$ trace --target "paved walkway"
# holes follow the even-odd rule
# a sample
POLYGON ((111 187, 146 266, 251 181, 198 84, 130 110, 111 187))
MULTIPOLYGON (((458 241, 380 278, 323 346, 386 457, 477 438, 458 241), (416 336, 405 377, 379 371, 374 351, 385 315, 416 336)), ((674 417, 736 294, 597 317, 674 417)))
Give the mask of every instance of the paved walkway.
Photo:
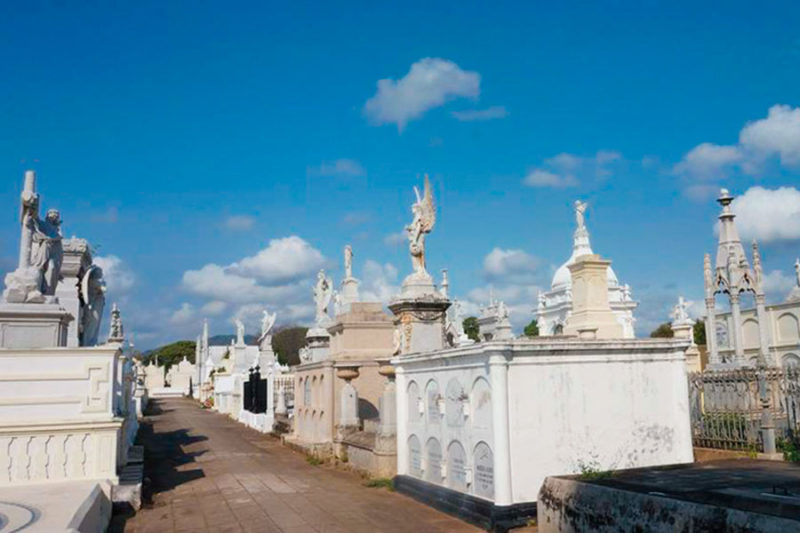
POLYGON ((453 532, 480 531, 471 526, 401 495, 382 488, 367 488, 357 475, 328 467, 309 465, 304 456, 280 445, 278 441, 244 427, 225 416, 200 409, 194 402, 184 399, 153 400, 152 411, 140 430, 140 437, 145 447, 145 475, 151 479, 152 501, 130 518, 115 516, 110 531, 147 532, 211 531, 216 532, 252 531, 265 532, 453 532))

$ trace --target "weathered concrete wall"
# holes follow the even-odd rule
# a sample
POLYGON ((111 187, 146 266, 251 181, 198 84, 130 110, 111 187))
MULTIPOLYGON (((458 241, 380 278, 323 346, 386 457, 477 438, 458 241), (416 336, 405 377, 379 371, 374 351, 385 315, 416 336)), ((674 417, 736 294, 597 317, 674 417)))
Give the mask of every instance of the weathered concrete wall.
POLYGON ((537 505, 537 525, 540 533, 566 533, 636 531, 645 531, 653 533, 722 531, 730 533, 746 532, 783 533, 797 530, 799 522, 772 516, 669 498, 650 493, 633 492, 568 478, 547 478, 539 494, 537 505))

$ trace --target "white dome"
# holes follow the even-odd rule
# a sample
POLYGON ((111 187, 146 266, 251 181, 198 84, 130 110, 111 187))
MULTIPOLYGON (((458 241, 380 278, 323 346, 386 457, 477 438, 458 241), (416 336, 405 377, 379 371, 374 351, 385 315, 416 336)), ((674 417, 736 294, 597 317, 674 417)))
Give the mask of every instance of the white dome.
MULTIPOLYGON (((551 289, 571 287, 572 282, 571 275, 568 266, 574 264, 576 258, 580 255, 585 255, 586 251, 584 250, 574 250, 573 253, 569 259, 557 269, 552 280, 551 289)), ((619 285, 618 278, 610 265, 607 271, 607 279, 609 287, 615 287, 619 285)), ((588 253, 592 253, 590 249, 588 253)))

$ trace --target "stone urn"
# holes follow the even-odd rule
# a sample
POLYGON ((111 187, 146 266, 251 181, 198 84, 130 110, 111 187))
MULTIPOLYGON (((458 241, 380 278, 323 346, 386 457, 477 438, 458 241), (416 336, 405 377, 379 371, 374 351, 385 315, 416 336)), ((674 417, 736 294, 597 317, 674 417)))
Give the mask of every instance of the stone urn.
POLYGON ((359 368, 355 366, 350 367, 338 367, 336 370, 336 374, 339 378, 344 380, 348 382, 359 377, 359 368))

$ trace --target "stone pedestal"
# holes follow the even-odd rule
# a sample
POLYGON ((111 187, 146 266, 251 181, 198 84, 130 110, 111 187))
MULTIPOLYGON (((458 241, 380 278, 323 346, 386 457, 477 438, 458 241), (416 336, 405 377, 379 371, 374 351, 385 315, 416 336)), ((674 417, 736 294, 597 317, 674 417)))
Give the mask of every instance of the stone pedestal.
POLYGON ((451 304, 450 300, 437 292, 432 279, 427 273, 413 273, 404 280, 401 293, 388 306, 395 316, 395 325, 400 328, 401 333, 400 354, 419 353, 429 352, 443 349, 447 345, 445 336, 446 318, 446 312, 451 304))
POLYGON ((344 279, 341 283, 341 292, 340 290, 342 308, 342 312, 349 312, 350 310, 351 304, 358 302, 360 298, 358 289, 359 285, 359 280, 351 276, 344 279))
POLYGON ((286 393, 283 384, 281 384, 277 395, 277 403, 275 409, 275 415, 284 415, 288 414, 288 409, 286 403, 286 393))
POLYGON ((56 289, 59 304, 75 318, 70 324, 68 330, 67 346, 75 347, 80 345, 80 328, 81 302, 79 296, 80 284, 86 271, 92 264, 92 260, 88 242, 83 239, 73 238, 64 240, 63 244, 64 254, 61 270, 62 279, 56 289))
POLYGON ((379 401, 380 421, 378 432, 378 437, 390 437, 393 442, 397 427, 395 371, 394 367, 387 361, 382 361, 378 369, 379 374, 387 378, 384 391, 379 401))
POLYGON ((326 328, 315 327, 310 329, 309 329, 306 335, 307 347, 309 355, 309 362, 317 362, 327 360, 330 354, 330 336, 326 328))
POLYGON ((31 349, 67 346, 67 340, 69 323, 73 320, 73 316, 58 304, 21 304, 1 303, 0 308, 0 348, 11 349, 31 349))
POLYGON ((608 298, 608 276, 607 272, 611 262, 601 259, 597 254, 578 256, 575 261, 569 268, 572 279, 572 311, 568 318, 564 328, 564 335, 574 335, 586 340, 603 339, 624 339, 624 330, 610 306, 608 298))
POLYGON ((358 393, 350 381, 359 377, 359 372, 357 367, 342 367, 337 369, 336 375, 341 379, 345 380, 345 384, 340 393, 340 416, 337 425, 340 428, 358 428, 360 425, 360 420, 358 414, 358 393))

